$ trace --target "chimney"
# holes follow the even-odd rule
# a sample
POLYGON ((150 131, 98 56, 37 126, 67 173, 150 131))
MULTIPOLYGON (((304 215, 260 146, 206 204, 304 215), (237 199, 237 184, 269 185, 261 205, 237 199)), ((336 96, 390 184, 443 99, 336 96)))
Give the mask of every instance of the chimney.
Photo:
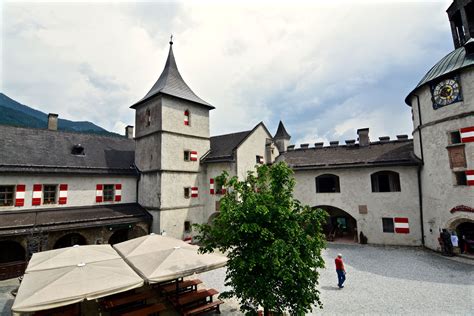
POLYGON ((359 146, 362 147, 368 146, 370 144, 369 135, 369 128, 363 128, 357 130, 358 138, 359 142, 359 146))
POLYGON ((381 136, 383 137, 379 137, 379 141, 383 143, 388 142, 390 141, 390 137, 388 136, 381 136))
POLYGON ((324 144, 324 142, 319 142, 314 144, 315 146, 315 148, 323 148, 324 144))
POLYGON ((307 143, 303 144, 301 144, 300 147, 302 149, 307 149, 309 146, 309 144, 307 143))
POLYGON ((133 139, 133 133, 134 127, 130 125, 127 125, 125 128, 125 136, 129 139, 133 139))
POLYGON ((345 140, 346 145, 350 146, 354 146, 356 141, 355 139, 350 139, 352 140, 345 140))
POLYGON ((291 145, 287 146, 287 151, 293 151, 295 149, 295 145, 291 145))
POLYGON ((398 140, 408 140, 408 135, 398 135, 396 136, 398 140))
POLYGON ((337 147, 339 143, 339 141, 330 141, 330 146, 333 147, 337 147))
POLYGON ((58 114, 50 113, 48 115, 48 129, 51 130, 57 130, 58 128, 58 114))

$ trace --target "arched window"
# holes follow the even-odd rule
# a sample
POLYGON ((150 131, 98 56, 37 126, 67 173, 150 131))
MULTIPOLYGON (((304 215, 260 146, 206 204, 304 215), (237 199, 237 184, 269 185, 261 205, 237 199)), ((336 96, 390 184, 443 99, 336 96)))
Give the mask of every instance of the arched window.
POLYGON ((81 234, 75 233, 70 233, 58 239, 55 243, 52 249, 56 249, 68 247, 76 245, 86 245, 87 243, 85 237, 84 238, 81 234))
POLYGON ((184 113, 184 125, 189 126, 190 124, 190 112, 189 110, 185 110, 184 113))
POLYGON ((317 177, 316 178, 316 192, 319 193, 336 193, 340 192, 339 178, 337 175, 329 174, 325 174, 317 177))
POLYGON ((146 112, 146 125, 147 127, 151 125, 151 113, 150 109, 147 109, 146 112))
POLYGON ((0 264, 18 261, 24 261, 25 259, 25 250, 19 243, 12 241, 7 241, 0 241, 0 264))
POLYGON ((372 173, 371 178, 372 192, 397 192, 401 191, 400 186, 400 181, 398 172, 388 171, 378 171, 380 172, 372 173))

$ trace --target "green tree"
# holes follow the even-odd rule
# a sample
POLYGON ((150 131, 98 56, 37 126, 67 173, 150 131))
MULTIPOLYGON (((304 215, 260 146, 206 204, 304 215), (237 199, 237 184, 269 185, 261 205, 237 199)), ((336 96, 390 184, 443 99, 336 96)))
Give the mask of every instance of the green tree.
POLYGON ((198 233, 197 239, 201 246, 200 251, 206 253, 217 249, 228 254, 227 275, 224 283, 232 289, 222 293, 221 298, 236 297, 240 302, 242 312, 251 315, 256 313, 259 306, 263 306, 265 315, 271 310, 277 312, 287 311, 294 315, 303 315, 310 310, 313 304, 322 307, 317 287, 319 274, 317 269, 325 267, 321 252, 326 245, 321 225, 326 221, 327 214, 324 210, 311 208, 303 205, 292 196, 295 183, 291 170, 284 162, 270 166, 262 165, 257 168, 256 173, 250 172, 244 181, 239 181, 237 177, 230 178, 226 172, 215 179, 227 188, 227 193, 220 201, 220 215, 210 224, 196 225, 198 233))

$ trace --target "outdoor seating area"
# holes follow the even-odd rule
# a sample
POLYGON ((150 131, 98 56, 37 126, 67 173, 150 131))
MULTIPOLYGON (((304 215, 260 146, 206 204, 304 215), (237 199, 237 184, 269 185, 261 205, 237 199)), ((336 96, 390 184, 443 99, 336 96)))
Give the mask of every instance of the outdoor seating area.
POLYGON ((12 308, 14 315, 56 316, 63 315, 77 316, 82 315, 115 316, 164 315, 196 315, 211 311, 220 312, 219 307, 224 301, 213 299, 219 292, 214 289, 197 288, 203 286, 202 281, 198 279, 183 280, 185 277, 225 266, 227 261, 225 256, 217 254, 199 254, 197 246, 190 245, 180 240, 156 235, 148 235, 114 245, 99 245, 77 246, 36 253, 31 258, 22 281, 12 308))

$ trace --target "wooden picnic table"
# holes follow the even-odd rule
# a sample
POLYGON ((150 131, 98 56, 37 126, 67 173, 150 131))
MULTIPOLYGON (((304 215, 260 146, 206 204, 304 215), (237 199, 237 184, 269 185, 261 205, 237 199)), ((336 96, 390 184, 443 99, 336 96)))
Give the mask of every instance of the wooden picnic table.
POLYGON ((151 304, 137 307, 132 310, 128 310, 125 312, 118 315, 125 316, 149 316, 147 315, 153 314, 166 310, 166 306, 164 304, 158 303, 154 303, 156 304, 151 304))
POLYGON ((188 293, 188 294, 181 295, 176 298, 177 305, 182 306, 188 305, 201 301, 207 301, 207 298, 210 298, 209 302, 212 302, 212 299, 213 295, 220 293, 216 290, 214 289, 210 289, 208 290, 200 290, 188 293))
POLYGON ((131 293, 130 295, 124 296, 113 297, 108 299, 104 299, 101 303, 102 306, 107 310, 121 306, 137 302, 141 302, 153 297, 154 297, 158 294, 155 291, 151 290, 147 290, 147 291, 135 293, 131 293))
POLYGON ((202 281, 198 279, 195 279, 191 280, 187 280, 178 282, 178 288, 176 282, 173 282, 159 287, 160 291, 165 295, 175 294, 180 292, 195 291, 197 290, 197 285, 202 283, 202 281))

